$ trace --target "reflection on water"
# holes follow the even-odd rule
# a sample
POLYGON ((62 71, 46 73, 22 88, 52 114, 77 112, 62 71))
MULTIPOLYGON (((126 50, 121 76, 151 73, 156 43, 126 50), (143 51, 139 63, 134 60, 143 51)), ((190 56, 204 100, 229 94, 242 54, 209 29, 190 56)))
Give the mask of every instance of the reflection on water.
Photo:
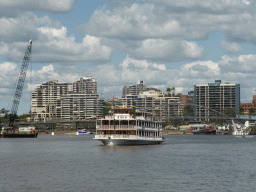
POLYGON ((0 139, 0 154, 1 170, 0 174, 1 180, 1 191, 195 191, 199 190, 204 191, 255 191, 256 168, 255 163, 256 158, 255 151, 256 137, 252 136, 244 138, 233 136, 221 136, 167 135, 164 143, 160 145, 126 146, 104 146, 98 141, 93 141, 93 135, 81 135, 77 136, 61 135, 52 136, 50 135, 39 135, 38 138, 5 139, 5 138, 0 139))

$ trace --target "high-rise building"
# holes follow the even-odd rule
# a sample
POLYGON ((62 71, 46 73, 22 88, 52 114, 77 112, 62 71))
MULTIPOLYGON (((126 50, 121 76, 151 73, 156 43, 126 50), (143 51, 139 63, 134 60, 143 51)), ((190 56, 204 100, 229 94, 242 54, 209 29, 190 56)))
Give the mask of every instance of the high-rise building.
POLYGON ((163 92, 161 90, 151 87, 150 87, 145 84, 143 84, 143 81, 140 81, 140 84, 136 85, 126 86, 123 87, 122 92, 122 98, 124 98, 128 95, 139 95, 141 92, 151 90, 155 90, 159 92, 163 92))
POLYGON ((176 103, 181 103, 181 98, 179 97, 165 97, 164 94, 159 94, 154 90, 148 90, 150 91, 145 91, 139 94, 137 99, 136 100, 136 108, 139 110, 144 111, 148 113, 148 117, 155 118, 159 120, 168 120, 168 117, 174 116, 179 117, 183 116, 183 106, 179 105, 170 105, 176 103))
POLYGON ((145 84, 143 84, 143 81, 140 81, 140 84, 136 85, 126 86, 123 87, 122 92, 122 97, 123 98, 119 99, 118 104, 120 106, 131 106, 137 102, 138 96, 140 94, 141 94, 146 91, 152 91, 156 92, 153 94, 162 95, 164 94, 161 90, 148 86, 145 84))
POLYGON ((57 118, 59 118, 65 120, 79 120, 94 119, 98 118, 102 116, 102 109, 104 100, 100 98, 99 99, 99 95, 93 94, 88 94, 76 93, 72 92, 62 96, 61 98, 57 100, 57 118))
POLYGON ((58 80, 53 80, 45 83, 37 87, 35 91, 32 94, 32 105, 31 107, 32 117, 34 121, 48 120, 54 117, 68 120, 85 119, 90 119, 95 118, 101 116, 102 112, 103 99, 99 98, 99 95, 97 95, 97 83, 96 79, 90 76, 85 77, 87 78, 81 78, 77 81, 73 83, 58 83, 58 80))
POLYGON ((97 83, 96 79, 91 76, 88 76, 84 78, 81 77, 80 80, 77 81, 73 83, 73 91, 77 93, 92 94, 97 94, 97 83))
POLYGON ((240 84, 231 84, 227 83, 223 84, 222 85, 221 80, 215 80, 215 83, 210 83, 202 85, 194 85, 194 100, 196 105, 194 109, 195 109, 195 115, 199 120, 210 119, 211 116, 216 116, 221 115, 217 113, 225 114, 225 110, 226 110, 230 108, 234 108, 237 115, 238 113, 239 115, 240 107, 240 84))
POLYGON ((168 117, 173 116, 182 116, 183 114, 183 106, 179 105, 171 105, 171 103, 181 103, 181 97, 165 97, 164 92, 161 91, 161 90, 145 85, 142 80, 139 85, 125 86, 123 89, 123 93, 122 97, 118 102, 118 106, 131 106, 135 104, 136 105, 136 109, 147 112, 148 116, 149 117, 154 118, 160 120, 167 120, 168 117))
POLYGON ((58 83, 58 80, 51 80, 37 87, 33 93, 32 91, 32 101, 31 108, 32 118, 36 121, 44 120, 48 118, 51 118, 56 116, 56 102, 61 96, 66 94, 70 91, 72 91, 72 84, 70 83, 58 83))

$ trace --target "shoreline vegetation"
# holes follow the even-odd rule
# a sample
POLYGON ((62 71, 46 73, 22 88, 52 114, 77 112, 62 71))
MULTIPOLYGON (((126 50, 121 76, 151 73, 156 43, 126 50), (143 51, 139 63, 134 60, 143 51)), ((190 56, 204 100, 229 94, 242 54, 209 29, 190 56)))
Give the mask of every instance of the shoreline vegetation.
POLYGON ((163 130, 163 135, 179 135, 184 134, 188 135, 192 135, 194 134, 190 131, 192 130, 163 130))

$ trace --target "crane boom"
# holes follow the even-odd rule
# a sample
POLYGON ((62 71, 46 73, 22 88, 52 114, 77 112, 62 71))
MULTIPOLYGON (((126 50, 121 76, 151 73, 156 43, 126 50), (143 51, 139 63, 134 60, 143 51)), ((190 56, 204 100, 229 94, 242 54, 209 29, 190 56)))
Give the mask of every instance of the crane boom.
MULTIPOLYGON (((25 53, 23 60, 22 66, 20 72, 18 81, 14 97, 11 110, 12 115, 15 116, 17 115, 18 108, 20 100, 22 93, 23 88, 25 80, 28 67, 30 59, 31 50, 32 46, 32 40, 30 40, 25 53)), ((15 119, 11 118, 10 119, 10 125, 12 126, 14 122, 15 119)))

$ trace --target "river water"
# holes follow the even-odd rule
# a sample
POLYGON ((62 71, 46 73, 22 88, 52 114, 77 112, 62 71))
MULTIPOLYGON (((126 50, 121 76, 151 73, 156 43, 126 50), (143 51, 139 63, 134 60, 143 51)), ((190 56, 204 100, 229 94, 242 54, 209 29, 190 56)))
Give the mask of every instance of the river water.
POLYGON ((0 191, 215 191, 256 191, 256 136, 252 136, 244 138, 240 137, 230 136, 176 135, 167 135, 164 143, 160 145, 130 146, 103 146, 100 141, 93 141, 93 135, 60 135, 54 136, 41 134, 36 138, 0 138, 0 191))

